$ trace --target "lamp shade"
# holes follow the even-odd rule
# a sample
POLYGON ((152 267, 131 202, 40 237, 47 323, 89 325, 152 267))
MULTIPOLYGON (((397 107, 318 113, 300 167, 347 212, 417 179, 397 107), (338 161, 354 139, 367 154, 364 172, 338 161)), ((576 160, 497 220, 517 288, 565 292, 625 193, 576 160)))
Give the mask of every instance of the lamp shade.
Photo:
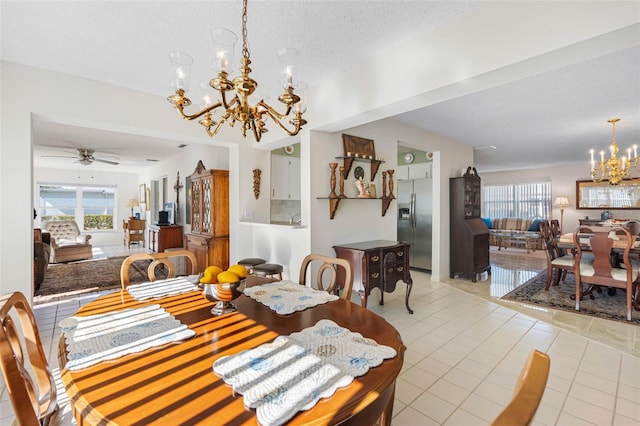
POLYGON ((132 207, 137 207, 139 205, 137 199, 133 198, 128 201, 127 207, 134 208, 132 207))
POLYGON ((557 196, 555 199, 554 206, 562 208, 567 207, 570 205, 569 198, 566 196, 557 196))

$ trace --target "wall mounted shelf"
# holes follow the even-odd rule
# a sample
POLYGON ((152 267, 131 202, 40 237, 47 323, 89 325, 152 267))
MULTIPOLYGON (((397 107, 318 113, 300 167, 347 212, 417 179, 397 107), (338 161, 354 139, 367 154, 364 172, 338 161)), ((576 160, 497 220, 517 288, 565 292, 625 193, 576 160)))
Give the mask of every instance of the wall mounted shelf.
POLYGON ((322 199, 329 200, 330 217, 331 221, 334 217, 341 200, 357 200, 361 201, 372 200, 381 200, 381 216, 384 217, 391 203, 394 198, 387 197, 381 198, 356 198, 342 197, 344 198, 317 197, 317 199, 322 199))

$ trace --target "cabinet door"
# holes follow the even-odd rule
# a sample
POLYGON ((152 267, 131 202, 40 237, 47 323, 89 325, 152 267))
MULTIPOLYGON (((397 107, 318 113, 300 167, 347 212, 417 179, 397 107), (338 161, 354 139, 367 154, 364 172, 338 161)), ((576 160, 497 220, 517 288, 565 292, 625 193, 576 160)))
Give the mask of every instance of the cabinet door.
POLYGON ((301 200, 301 163, 300 158, 291 157, 293 158, 289 158, 289 163, 288 167, 289 173, 289 199, 294 200, 301 200))
POLYGON ((418 163, 408 166, 409 170, 409 179, 418 179, 430 177, 431 173, 430 174, 430 169, 431 163, 424 162, 426 163, 418 163))
POLYGON ((289 162, 287 157, 273 155, 271 158, 271 199, 276 200, 287 200, 289 195, 288 191, 289 181, 289 162))
POLYGON ((397 166, 397 170, 395 175, 396 179, 401 180, 406 180, 410 179, 409 174, 409 167, 410 166, 406 165, 399 166, 401 165, 397 166))
POLYGON ((295 157, 287 157, 274 155, 271 159, 271 199, 276 200, 300 200, 301 196, 300 171, 300 159, 295 157))

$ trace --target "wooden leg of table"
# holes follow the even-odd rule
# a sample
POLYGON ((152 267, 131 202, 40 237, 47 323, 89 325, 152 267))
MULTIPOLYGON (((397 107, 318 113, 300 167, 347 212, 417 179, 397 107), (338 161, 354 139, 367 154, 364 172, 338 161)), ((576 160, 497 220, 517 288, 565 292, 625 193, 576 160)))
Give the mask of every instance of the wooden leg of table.
POLYGON ((358 291, 359 294, 361 299, 361 306, 364 308, 368 307, 367 306, 367 296, 365 291, 358 291))
POLYGON ((395 396, 395 381, 393 387, 392 394, 384 410, 377 423, 378 425, 383 426, 390 426, 392 418, 393 411, 393 407, 395 396))
POLYGON ((407 283, 406 293, 405 300, 405 305, 407 310, 410 314, 414 313, 412 309, 410 308, 409 303, 409 297, 411 292, 412 286, 412 280, 410 276, 405 282, 407 283))

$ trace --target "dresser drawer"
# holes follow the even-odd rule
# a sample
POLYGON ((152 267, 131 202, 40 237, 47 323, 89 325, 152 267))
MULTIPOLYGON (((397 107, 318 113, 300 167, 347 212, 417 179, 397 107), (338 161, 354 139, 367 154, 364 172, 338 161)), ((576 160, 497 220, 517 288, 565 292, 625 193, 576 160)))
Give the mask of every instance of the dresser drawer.
POLYGON ((384 290, 388 292, 393 292, 396 287, 397 281, 405 279, 407 270, 406 272, 405 268, 407 267, 404 261, 400 261, 392 264, 386 264, 384 267, 384 290))
POLYGON ((382 259, 380 251, 376 250, 376 251, 366 253, 367 262, 369 266, 369 267, 373 267, 377 265, 381 265, 382 259))
POLYGON ((380 285, 383 281, 383 276, 382 271, 379 265, 374 265, 368 269, 367 274, 367 279, 369 287, 380 287, 380 285))
POLYGON ((383 261, 386 265, 387 264, 398 262, 404 262, 408 254, 407 253, 408 247, 403 245, 404 246, 397 246, 389 248, 386 248, 382 251, 383 261))

